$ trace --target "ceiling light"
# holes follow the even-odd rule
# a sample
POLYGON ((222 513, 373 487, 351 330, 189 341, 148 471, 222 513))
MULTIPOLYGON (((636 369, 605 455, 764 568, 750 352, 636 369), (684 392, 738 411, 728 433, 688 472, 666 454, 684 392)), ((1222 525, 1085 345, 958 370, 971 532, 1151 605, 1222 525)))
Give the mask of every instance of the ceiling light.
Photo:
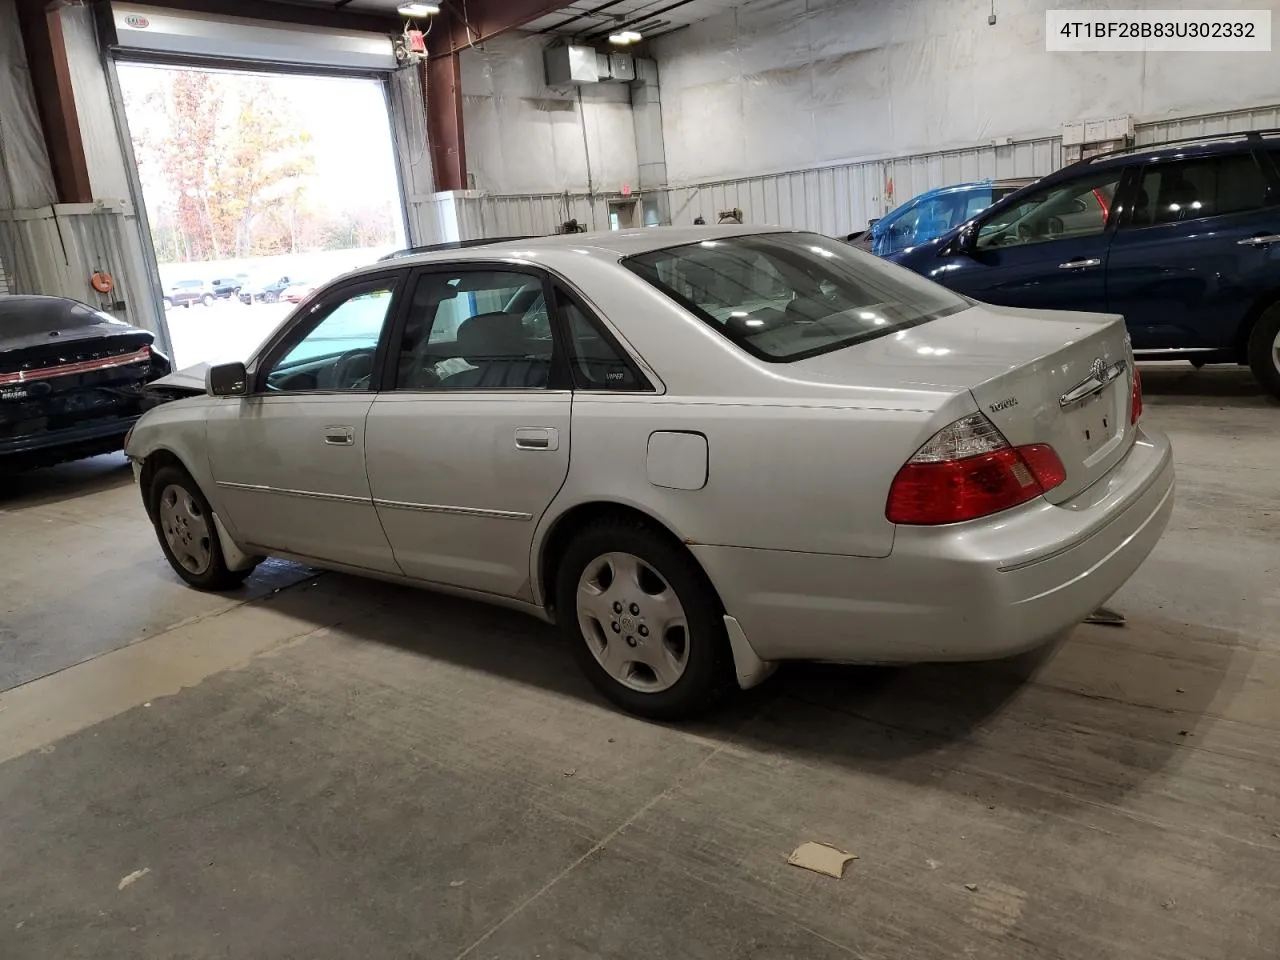
POLYGON ((437 4, 422 2, 402 3, 396 10, 401 16, 409 18, 420 18, 433 16, 439 14, 440 8, 437 4))
POLYGON ((621 46, 629 45, 632 41, 627 33, 617 33, 609 36, 609 43, 614 45, 621 46))
POLYGON ((621 36, 625 37, 629 43, 633 43, 640 42, 643 38, 642 34, 633 30, 622 31, 621 36))

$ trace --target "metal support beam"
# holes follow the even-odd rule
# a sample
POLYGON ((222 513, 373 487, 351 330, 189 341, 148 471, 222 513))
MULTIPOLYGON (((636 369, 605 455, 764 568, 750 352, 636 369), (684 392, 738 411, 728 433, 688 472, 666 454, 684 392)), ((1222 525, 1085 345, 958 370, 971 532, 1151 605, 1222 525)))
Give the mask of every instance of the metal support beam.
POLYGON ((94 199, 78 118, 58 5, 46 6, 45 0, 19 0, 17 11, 36 104, 50 161, 58 201, 62 203, 89 203, 94 199))
POLYGON ((420 64, 422 87, 426 101, 428 142, 431 150, 433 175, 437 191, 465 190, 468 186, 464 134, 460 55, 455 53, 448 56, 428 60, 420 64))

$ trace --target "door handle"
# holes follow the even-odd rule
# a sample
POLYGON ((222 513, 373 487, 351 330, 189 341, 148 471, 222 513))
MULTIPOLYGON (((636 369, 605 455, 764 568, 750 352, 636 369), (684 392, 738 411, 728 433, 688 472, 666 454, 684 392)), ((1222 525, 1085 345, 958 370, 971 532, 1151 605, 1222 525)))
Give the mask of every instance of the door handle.
POLYGON ((1059 269, 1081 269, 1099 266, 1102 261, 1098 258, 1078 258, 1059 264, 1059 269))
POLYGON ((517 449, 525 450, 548 451, 558 450, 558 430, 554 428, 528 427, 522 427, 515 430, 515 445, 517 449))
POLYGON ((324 442, 328 445, 340 445, 349 446, 354 444, 354 429, 350 426, 326 426, 324 429, 324 442))
POLYGON ((1261 235, 1244 239, 1237 241, 1238 245, 1261 247, 1280 242, 1280 234, 1272 234, 1268 235, 1261 235))

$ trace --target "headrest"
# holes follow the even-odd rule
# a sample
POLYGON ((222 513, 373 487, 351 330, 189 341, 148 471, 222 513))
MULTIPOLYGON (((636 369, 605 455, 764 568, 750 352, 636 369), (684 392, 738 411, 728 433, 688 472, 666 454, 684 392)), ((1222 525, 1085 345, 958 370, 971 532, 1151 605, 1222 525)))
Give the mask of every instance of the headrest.
POLYGON ((495 312, 476 315, 464 321, 458 328, 456 337, 459 354, 470 362, 482 360, 527 356, 528 350, 521 315, 495 312))

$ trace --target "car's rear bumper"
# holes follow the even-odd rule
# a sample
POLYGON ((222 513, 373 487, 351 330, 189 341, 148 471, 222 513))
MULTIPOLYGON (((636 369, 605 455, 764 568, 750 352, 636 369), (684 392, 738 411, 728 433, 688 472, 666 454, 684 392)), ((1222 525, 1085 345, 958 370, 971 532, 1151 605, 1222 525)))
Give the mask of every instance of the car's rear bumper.
POLYGON ((1120 588, 1146 558, 1162 534, 1173 507, 1174 475, 1170 445, 1162 433, 1141 431, 1133 448, 1108 474, 1072 500, 1056 506, 1040 500, 980 521, 939 527, 898 527, 891 556, 878 559, 703 546, 691 547, 719 591, 727 613, 737 620, 751 646, 762 659, 824 659, 861 662, 903 662, 986 659, 1010 655, 1038 645, 1078 624, 1120 588))
POLYGON ((121 449, 126 434, 139 417, 135 415, 115 418, 85 425, 9 438, 0 438, 0 466, 37 465, 95 455, 121 449))

